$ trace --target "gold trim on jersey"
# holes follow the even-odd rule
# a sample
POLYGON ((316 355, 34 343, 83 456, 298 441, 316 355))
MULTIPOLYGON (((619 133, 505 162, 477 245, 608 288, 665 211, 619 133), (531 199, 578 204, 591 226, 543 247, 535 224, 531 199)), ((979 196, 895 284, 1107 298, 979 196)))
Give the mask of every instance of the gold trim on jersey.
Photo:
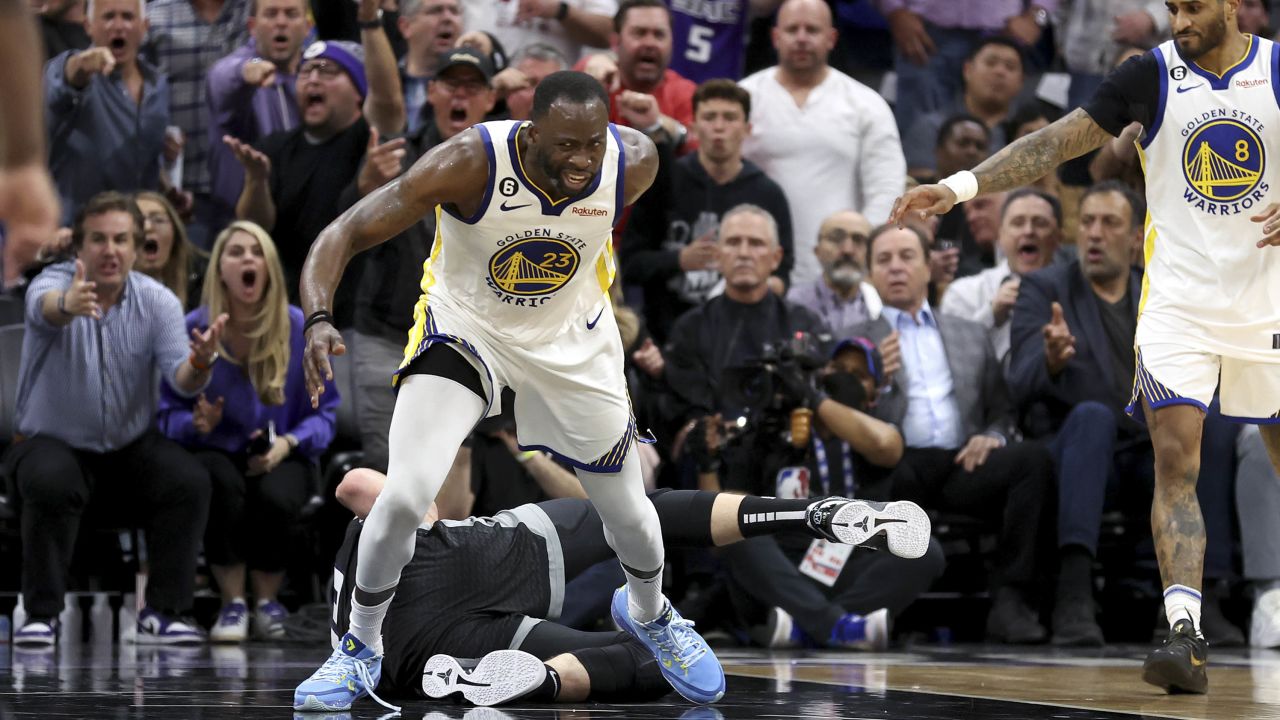
POLYGON ((1228 74, 1234 69, 1244 63, 1251 55, 1256 37, 1250 34, 1245 34, 1249 39, 1249 45, 1247 46, 1243 56, 1237 61, 1226 69, 1220 74, 1214 72, 1203 67, 1197 62, 1193 61, 1196 67, 1208 74, 1213 75, 1220 80, 1228 74))
MULTIPOLYGON (((419 348, 428 333, 428 298, 430 289, 435 283, 435 276, 432 268, 442 253, 444 244, 441 228, 441 207, 436 205, 435 212, 436 231, 431 255, 423 262, 423 276, 420 282, 421 294, 414 308, 414 323, 409 332, 400 369, 402 369, 416 357, 419 348)), ((393 386, 397 384, 398 375, 392 379, 393 386)))
POLYGON ((528 185, 542 195, 553 207, 563 203, 571 199, 571 197, 566 197, 559 200, 553 200, 549 194, 535 183, 526 170, 522 159, 520 141, 520 133, 525 129, 526 125, 521 125, 516 131, 514 140, 515 158, 517 164, 524 179, 528 185))
MULTIPOLYGON (((1147 269, 1150 265, 1154 253, 1156 237, 1155 227, 1151 212, 1150 206, 1148 206, 1144 220, 1143 230, 1144 234, 1143 247, 1144 269, 1137 312, 1137 317, 1141 317, 1149 292, 1149 285, 1147 269)), ((1135 141, 1138 156, 1144 177, 1147 177, 1147 166, 1145 152, 1141 145, 1135 141)))
POLYGON ((596 266, 596 270, 597 280, 602 292, 608 298, 609 290, 616 276, 616 262, 613 255, 612 242, 612 238, 605 240, 604 248, 597 261, 596 266))

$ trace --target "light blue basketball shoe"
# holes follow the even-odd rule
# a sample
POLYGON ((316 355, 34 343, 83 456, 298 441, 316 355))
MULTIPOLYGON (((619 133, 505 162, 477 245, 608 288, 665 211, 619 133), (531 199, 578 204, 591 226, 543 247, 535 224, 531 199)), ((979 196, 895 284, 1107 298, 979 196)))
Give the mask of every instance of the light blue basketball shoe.
POLYGON ((693 628, 694 622, 683 619, 668 601, 657 619, 648 623, 637 622, 629 615, 628 590, 625 585, 615 592, 611 606, 611 614, 618 626, 635 637, 650 650, 658 660, 663 674, 677 692, 692 702, 706 704, 715 702, 723 697, 725 690, 725 677, 718 659, 707 643, 693 628))
POLYGON ((397 713, 400 709, 382 700, 373 692, 380 680, 382 657, 348 632, 342 638, 330 656, 318 670, 295 690, 294 709, 300 711, 325 712, 345 711, 350 709, 354 701, 366 695, 385 707, 397 713))

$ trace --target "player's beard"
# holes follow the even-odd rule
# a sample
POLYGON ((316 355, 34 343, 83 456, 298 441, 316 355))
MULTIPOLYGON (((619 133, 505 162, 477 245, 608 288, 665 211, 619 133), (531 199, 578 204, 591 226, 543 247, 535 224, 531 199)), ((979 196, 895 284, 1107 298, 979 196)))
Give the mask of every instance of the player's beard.
POLYGON ((1198 37, 1194 36, 1188 39, 1195 44, 1191 47, 1185 46, 1178 41, 1178 49, 1185 60, 1195 60, 1202 56, 1209 51, 1221 45, 1225 37, 1226 32, 1225 15, 1221 15, 1216 20, 1206 27, 1198 37))
MULTIPOLYGON (((568 197, 581 192, 584 188, 572 189, 565 186, 563 176, 566 166, 556 167, 549 153, 545 155, 537 151, 535 155, 535 161, 544 175, 554 187, 555 192, 564 197, 568 197)), ((586 187, 590 186, 592 180, 589 177, 586 187)))

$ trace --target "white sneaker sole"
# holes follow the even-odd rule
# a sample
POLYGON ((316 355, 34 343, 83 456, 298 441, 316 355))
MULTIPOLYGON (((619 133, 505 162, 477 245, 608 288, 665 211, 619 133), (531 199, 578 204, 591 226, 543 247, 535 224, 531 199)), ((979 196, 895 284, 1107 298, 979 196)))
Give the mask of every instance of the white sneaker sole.
POLYGON ((425 694, 433 698, 443 698, 459 691, 469 703, 480 706, 493 706, 519 698, 538 688, 546 678, 546 671, 542 662, 531 654, 517 650, 498 650, 485 655, 473 670, 468 671, 461 667, 453 657, 446 655, 433 655, 424 666, 422 687, 425 694))
POLYGON ((878 510, 873 504, 858 500, 851 500, 836 511, 831 523, 831 530, 842 543, 853 545, 862 545, 877 535, 884 534, 889 551, 896 556, 910 559, 922 557, 928 549, 931 533, 931 523, 926 512, 913 502, 901 501, 885 503, 878 510))
POLYGON ((345 707, 339 706, 330 706, 325 704, 314 695, 308 695, 303 702, 297 703, 295 698, 294 710, 301 712, 322 712, 326 713, 345 712, 350 710, 351 704, 347 704, 345 707))

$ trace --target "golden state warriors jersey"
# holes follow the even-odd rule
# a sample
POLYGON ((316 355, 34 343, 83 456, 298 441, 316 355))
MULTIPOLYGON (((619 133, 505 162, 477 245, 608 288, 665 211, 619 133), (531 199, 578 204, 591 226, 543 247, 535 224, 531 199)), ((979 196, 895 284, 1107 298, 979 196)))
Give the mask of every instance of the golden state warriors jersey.
POLYGON ((1280 359, 1275 348, 1280 327, 1280 248, 1257 248, 1263 233, 1262 224, 1249 221, 1271 202, 1280 200, 1280 158, 1272 154, 1280 145, 1280 86, 1277 75, 1280 45, 1250 35, 1249 51, 1221 77, 1181 58, 1172 40, 1152 51, 1160 67, 1159 101, 1141 144, 1148 208, 1144 247, 1146 266, 1136 344, 1174 343, 1232 357, 1274 363, 1280 359))
POLYGON ((528 126, 523 121, 495 121, 475 125, 485 144, 490 170, 485 192, 475 216, 463 218, 450 207, 437 207, 437 235, 431 256, 424 264, 420 308, 427 307, 436 318, 465 317, 500 341, 525 346, 545 343, 562 334, 575 320, 599 305, 616 274, 612 249, 612 230, 624 208, 625 153, 616 126, 609 124, 604 162, 595 179, 577 196, 554 201, 528 178, 525 169, 533 159, 521 156, 520 135, 528 126))

